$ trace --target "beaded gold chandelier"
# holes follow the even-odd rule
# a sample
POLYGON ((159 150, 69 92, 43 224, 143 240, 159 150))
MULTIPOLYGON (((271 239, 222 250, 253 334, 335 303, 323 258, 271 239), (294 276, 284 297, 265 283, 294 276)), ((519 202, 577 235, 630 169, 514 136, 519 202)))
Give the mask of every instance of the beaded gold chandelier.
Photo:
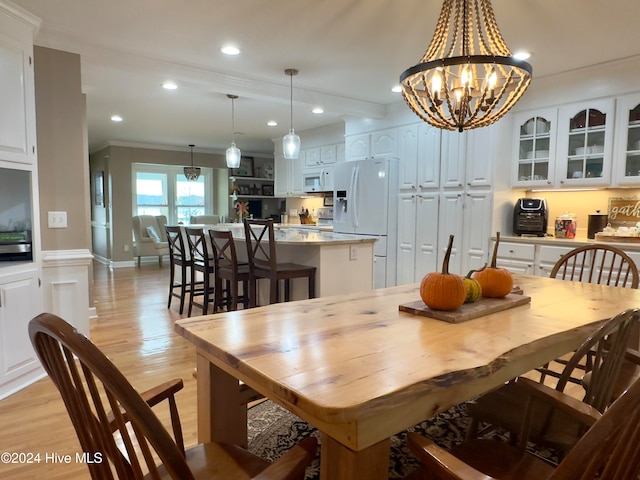
POLYGON ((461 131, 491 125, 506 114, 521 97, 531 82, 532 68, 529 63, 514 58, 503 40, 496 22, 490 0, 444 0, 433 38, 420 62, 404 71, 400 77, 403 97, 411 109, 426 122, 440 129, 461 131))
POLYGON ((183 171, 185 176, 188 181, 197 181, 200 175, 201 171, 200 167, 194 167, 193 158, 193 152, 194 144, 189 144, 190 149, 191 165, 190 167, 184 167, 183 171))

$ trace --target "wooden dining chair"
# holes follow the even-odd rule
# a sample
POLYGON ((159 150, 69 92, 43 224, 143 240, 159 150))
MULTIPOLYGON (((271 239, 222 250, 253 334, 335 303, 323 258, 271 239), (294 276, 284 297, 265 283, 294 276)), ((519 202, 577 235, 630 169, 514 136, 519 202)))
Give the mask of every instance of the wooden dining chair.
POLYGON ((216 298, 215 305, 216 311, 224 303, 229 311, 237 311, 238 303, 242 303, 245 309, 250 307, 249 293, 250 271, 248 262, 239 263, 232 232, 228 230, 219 230, 209 229, 209 233, 214 261, 214 269, 215 285, 214 289, 216 298), (238 285, 242 284, 242 295, 239 295, 238 285), (226 288, 222 288, 224 280, 226 288))
POLYGON ((269 294, 269 304, 280 302, 279 284, 280 280, 284 280, 284 301, 290 301, 290 280, 296 278, 308 278, 308 298, 315 298, 315 285, 316 267, 292 263, 277 263, 276 248, 273 219, 266 220, 244 219, 244 229, 251 275, 250 294, 252 306, 257 305, 256 290, 256 279, 268 279, 270 283, 269 294))
MULTIPOLYGON (((590 382, 583 384, 584 392, 583 402, 599 412, 604 412, 611 403, 628 350, 629 335, 640 323, 640 309, 632 309, 622 312, 606 322, 588 337, 568 361, 559 378, 555 389, 540 382, 539 389, 552 395, 562 393, 571 382, 576 368, 583 363, 585 356, 591 356, 590 382)), ((521 388, 521 377, 497 389, 490 392, 467 404, 467 411, 472 419, 467 435, 468 439, 477 438, 496 426, 509 431, 515 440, 520 432, 522 423, 522 413, 532 401, 529 390, 521 388), (481 422, 491 425, 479 433, 478 427, 481 422)), ((565 453, 570 450, 583 433, 579 424, 560 411, 551 408, 550 404, 533 401, 532 406, 534 414, 529 426, 528 437, 535 443, 553 448, 565 453)))
POLYGON ((549 277, 559 279, 624 287, 637 288, 640 281, 640 277, 637 267, 632 259, 623 251, 615 247, 602 244, 593 244, 575 248, 561 257, 554 266, 549 277))
POLYGON ((206 236, 202 228, 194 228, 186 227, 185 230, 192 262, 191 273, 191 287, 192 291, 188 309, 188 316, 190 317, 194 305, 201 308, 203 316, 208 313, 208 306, 215 303, 214 290, 214 284, 211 283, 211 277, 214 273, 214 263, 213 258, 206 240, 206 236), (202 303, 196 302, 195 297, 202 297, 202 303), (203 280, 197 280, 199 272, 203 280), (203 286, 198 288, 198 283, 203 286))
MULTIPOLYGON (((191 295, 193 286, 191 282, 191 270, 193 263, 188 247, 185 243, 183 228, 179 226, 164 226, 169 247, 170 265, 169 294, 168 299, 167 308, 171 308, 172 298, 176 297, 180 300, 179 313, 183 313, 187 294, 191 295), (176 280, 176 271, 179 271, 180 275, 179 281, 176 280), (179 289, 178 293, 175 289, 179 289)), ((203 282, 198 282, 194 288, 200 288, 203 282)))
MULTIPOLYGON (((522 386, 529 389, 531 395, 560 409, 584 425, 587 431, 556 468, 531 454, 527 453, 522 445, 514 445, 494 439, 474 439, 455 447, 449 452, 417 433, 408 433, 408 442, 411 449, 419 458, 424 466, 419 470, 409 475, 405 480, 412 480, 437 478, 443 480, 487 480, 491 479, 512 480, 626 480, 637 479, 640 472, 640 379, 636 382, 602 415, 596 410, 566 395, 552 395, 547 391, 539 389, 540 384, 524 378, 522 386)), ((532 409, 525 409, 525 420, 532 417, 532 409)), ((526 430, 526 421, 523 425, 526 430)))
POLYGON ((182 380, 170 381, 167 388, 156 389, 149 394, 139 394, 116 367, 91 341, 62 319, 52 314, 41 314, 29 323, 29 335, 40 361, 60 392, 79 439, 82 450, 90 455, 102 454, 100 461, 86 463, 93 480, 126 479, 142 480, 147 478, 185 480, 203 479, 214 480, 302 480, 307 466, 315 456, 317 441, 311 437, 300 442, 272 464, 235 445, 218 443, 201 444, 185 450, 183 445, 179 418, 174 395, 182 386, 182 380), (149 406, 168 399, 175 439, 168 432, 149 406))
MULTIPOLYGON (((634 261, 623 251, 615 247, 602 244, 596 244, 578 247, 563 255, 555 264, 550 274, 551 278, 589 283, 594 283, 612 286, 632 288, 637 288, 640 281, 640 275, 634 261)), ((558 378, 560 374, 556 365, 566 365, 566 359, 561 357, 536 369, 541 375, 541 382, 544 382, 547 375, 558 378)), ((635 349, 639 347, 640 337, 640 328, 630 334, 636 339, 635 349)), ((589 368, 590 357, 585 358, 585 365, 578 367, 578 372, 589 368)), ((579 383, 582 378, 573 376, 573 381, 579 383)), ((636 368, 629 364, 626 369, 630 371, 636 368)))

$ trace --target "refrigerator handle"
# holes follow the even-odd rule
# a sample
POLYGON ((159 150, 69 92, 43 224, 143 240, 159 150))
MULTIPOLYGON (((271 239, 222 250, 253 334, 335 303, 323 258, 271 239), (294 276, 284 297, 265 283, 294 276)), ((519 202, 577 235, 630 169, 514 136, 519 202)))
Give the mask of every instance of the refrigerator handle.
POLYGON ((320 172, 320 188, 323 192, 325 190, 325 186, 324 171, 324 167, 320 172))
POLYGON ((358 227, 358 200, 357 202, 358 195, 359 173, 359 165, 356 165, 354 169, 352 192, 352 203, 353 223, 356 228, 358 227))

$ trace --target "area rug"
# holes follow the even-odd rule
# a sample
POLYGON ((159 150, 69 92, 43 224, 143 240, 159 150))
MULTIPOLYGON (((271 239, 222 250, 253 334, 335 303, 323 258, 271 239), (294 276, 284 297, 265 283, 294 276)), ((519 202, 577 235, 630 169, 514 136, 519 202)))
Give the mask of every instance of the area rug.
MULTIPOLYGON (((316 429, 282 407, 270 401, 266 401, 250 408, 248 415, 248 430, 249 450, 260 457, 273 461, 302 439, 312 435, 320 441, 320 432, 316 429)), ((467 414, 463 404, 444 412, 391 438, 391 449, 389 469, 389 479, 401 479, 419 467, 419 462, 406 445, 406 435, 408 431, 415 431, 431 439, 436 443, 447 449, 463 441, 467 429, 471 421, 467 414)), ((535 448, 532 444, 528 450, 544 459, 557 463, 557 456, 553 451, 535 448)), ((305 480, 319 480, 319 453, 312 465, 307 469, 305 480)), ((503 431, 491 434, 505 441, 507 436, 503 431)))

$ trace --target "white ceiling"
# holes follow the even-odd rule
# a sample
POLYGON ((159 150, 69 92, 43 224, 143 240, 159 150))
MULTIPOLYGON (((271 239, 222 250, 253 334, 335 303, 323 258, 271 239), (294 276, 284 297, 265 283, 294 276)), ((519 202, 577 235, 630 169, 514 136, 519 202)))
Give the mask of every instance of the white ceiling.
MULTIPOLYGON (((272 153, 272 139, 285 135, 290 127, 289 78, 284 73, 285 68, 296 68, 301 72, 294 79, 294 125, 297 132, 342 121, 346 116, 380 117, 390 103, 402 102, 400 95, 390 92, 402 71, 418 62, 431 39, 441 4, 440 0, 116 0, 12 0, 17 5, 43 20, 35 44, 81 54, 83 91, 87 96, 88 133, 91 152, 110 141, 158 144, 185 148, 190 142, 203 149, 223 152, 232 139, 231 103, 225 94, 236 94, 236 142, 243 153, 272 153), (231 42, 243 50, 239 57, 227 57, 218 48, 231 42), (175 80, 180 89, 168 92, 160 87, 164 80, 175 80), (116 112, 126 120, 118 125, 108 119, 116 112), (311 114, 312 106, 323 106, 325 114, 311 114), (278 120, 279 127, 266 127, 270 119, 278 120)), ((636 0, 493 0, 493 6, 502 34, 511 50, 531 50, 534 79, 557 73, 640 54, 640 36, 636 0)))

